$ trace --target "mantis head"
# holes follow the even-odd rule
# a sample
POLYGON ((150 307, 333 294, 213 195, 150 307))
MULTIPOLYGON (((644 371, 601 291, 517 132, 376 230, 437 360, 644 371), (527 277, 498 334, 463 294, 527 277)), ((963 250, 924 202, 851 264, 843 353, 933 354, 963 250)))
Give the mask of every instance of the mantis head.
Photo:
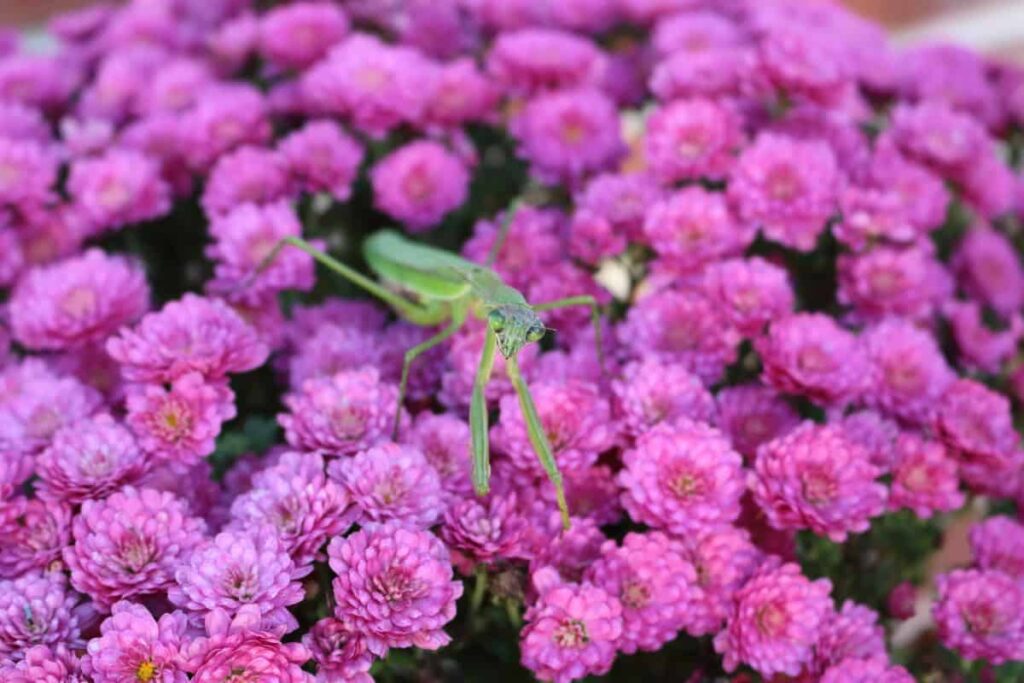
POLYGON ((498 305, 491 309, 487 317, 487 322, 490 328, 495 334, 499 351, 506 359, 517 355, 519 350, 528 343, 541 341, 547 330, 539 317, 529 306, 513 304, 498 305))

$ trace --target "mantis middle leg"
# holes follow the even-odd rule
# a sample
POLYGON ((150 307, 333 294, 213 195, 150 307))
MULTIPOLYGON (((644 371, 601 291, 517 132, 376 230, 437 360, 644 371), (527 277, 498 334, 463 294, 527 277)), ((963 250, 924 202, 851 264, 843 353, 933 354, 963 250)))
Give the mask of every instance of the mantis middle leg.
POLYGON ((595 334, 595 342, 598 359, 602 372, 605 372, 605 365, 602 341, 599 304, 593 296, 587 295, 579 295, 555 300, 531 306, 535 311, 540 312, 575 306, 589 306, 591 315, 591 320, 595 334))
POLYGON ((496 349, 496 337, 494 331, 488 325, 480 362, 473 384, 470 406, 471 446, 473 462, 472 478, 475 490, 480 495, 488 494, 490 474, 488 416, 485 393, 485 389, 492 372, 496 349))

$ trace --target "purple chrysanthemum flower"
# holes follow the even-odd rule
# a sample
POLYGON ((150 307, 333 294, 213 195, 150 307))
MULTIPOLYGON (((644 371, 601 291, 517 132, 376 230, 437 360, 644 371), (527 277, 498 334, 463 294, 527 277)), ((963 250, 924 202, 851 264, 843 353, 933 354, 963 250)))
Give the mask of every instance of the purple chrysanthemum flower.
POLYGON ((932 610, 941 642, 967 659, 983 659, 995 665, 1024 657, 1024 586, 1000 570, 953 570, 937 577, 938 599, 932 610))
POLYGON ((368 672, 374 660, 374 656, 368 650, 365 639, 354 626, 333 617, 325 617, 314 624, 303 638, 302 642, 309 649, 318 668, 317 682, 322 683, 330 683, 340 680, 350 683, 374 683, 368 672))
POLYGON ((453 128, 471 121, 480 121, 489 119, 493 114, 498 97, 498 87, 479 71, 473 59, 464 57, 442 64, 436 89, 426 111, 427 120, 434 126, 446 128, 453 128))
POLYGON ((329 119, 321 119, 308 122, 301 128, 282 138, 276 146, 293 180, 299 188, 308 193, 328 192, 338 201, 345 201, 349 198, 364 155, 362 147, 337 124, 329 119))
POLYGON ((891 315, 925 320, 938 305, 951 294, 952 286, 951 279, 943 266, 934 256, 928 242, 904 248, 880 246, 859 254, 843 254, 838 257, 837 262, 839 288, 837 294, 838 302, 852 306, 858 319, 877 320, 891 315))
POLYGON ((656 53, 663 56, 678 52, 691 54, 740 44, 743 40, 743 35, 739 26, 727 17, 713 11, 699 9, 692 11, 685 11, 665 17, 656 23, 651 32, 651 46, 656 53))
POLYGON ((934 168, 942 174, 955 176, 984 153, 989 142, 987 134, 981 124, 968 115, 955 111, 947 105, 940 102, 931 101, 913 105, 901 105, 896 107, 892 114, 892 124, 887 134, 908 155, 934 168))
POLYGON ((641 173, 629 174, 602 174, 590 179, 576 197, 577 210, 587 212, 608 220, 616 233, 623 233, 631 239, 640 238, 646 210, 665 196, 665 192, 650 175, 641 173))
POLYGON ((182 139, 181 144, 187 161, 193 168, 206 169, 221 155, 244 144, 265 144, 272 134, 265 97, 254 87, 237 83, 206 88, 193 106, 182 115, 179 124, 182 139))
POLYGON ((161 175, 160 165, 153 159, 138 152, 126 149, 112 149, 100 157, 79 159, 72 164, 67 183, 69 192, 75 204, 89 220, 92 230, 98 232, 161 217, 171 209, 171 188, 161 175))
POLYGON ((718 180, 727 175, 735 162, 735 154, 743 138, 741 120, 735 109, 728 104, 705 99, 677 100, 653 113, 647 123, 644 149, 646 160, 653 175, 666 184, 687 180, 695 180, 703 178, 718 180))
POLYGON ((346 370, 357 370, 367 366, 381 366, 383 353, 379 331, 365 328, 357 324, 337 324, 326 322, 295 341, 294 353, 288 363, 289 384, 293 388, 299 388, 306 380, 321 377, 329 377, 346 370))
POLYGON ((22 659, 29 648, 36 645, 56 646, 61 644, 72 646, 77 642, 79 635, 79 618, 74 609, 80 597, 67 588, 65 576, 59 572, 31 572, 12 580, 0 580, 0 656, 14 660, 22 659))
POLYGON ((842 218, 833 228, 833 233, 838 241, 856 251, 862 251, 874 242, 883 241, 903 244, 912 242, 919 237, 920 226, 915 224, 905 207, 903 199, 897 191, 886 188, 861 187, 856 185, 843 188, 839 200, 842 218))
POLYGON ((6 390, 5 400, 0 400, 0 443, 5 449, 18 453, 35 453, 45 447, 59 428, 94 414, 103 402, 98 392, 71 377, 57 375, 36 359, 30 359, 19 364, 8 367, 0 377, 0 387, 6 390))
POLYGON ((964 378, 956 381, 950 385, 940 401, 935 420, 935 429, 942 439, 960 459, 970 463, 982 463, 1002 469, 1013 457, 1019 442, 1019 437, 1013 427, 1009 400, 1004 396, 991 390, 979 382, 964 378))
POLYGON ((805 423, 794 430, 761 446, 758 451, 754 469, 753 490, 755 500, 766 515, 770 524, 777 529, 799 529, 808 528, 837 542, 844 540, 849 532, 863 532, 870 526, 870 518, 883 513, 886 503, 886 487, 875 481, 882 470, 871 463, 867 450, 849 439, 841 428, 805 423))
POLYGON ((57 177, 59 157, 40 141, 0 137, 0 168, 3 172, 0 182, 0 205, 30 205, 49 200, 57 177))
POLYGON ((919 232, 928 232, 940 226, 945 220, 950 199, 950 193, 941 179, 930 170, 906 158, 890 143, 880 140, 870 163, 868 171, 871 187, 879 187, 894 192, 900 199, 902 209, 919 232))
POLYGON ((553 90, 592 86, 599 84, 607 67, 607 58, 592 40, 565 31, 535 28, 500 33, 487 56, 487 72, 504 90, 514 95, 531 96, 545 90, 553 90))
POLYGON ((472 261, 483 263, 491 251, 505 221, 510 221, 504 240, 492 266, 510 286, 523 290, 549 266, 559 263, 564 257, 564 243, 562 238, 566 216, 558 209, 538 208, 526 205, 511 214, 507 211, 499 214, 492 220, 481 220, 474 225, 473 234, 462 247, 462 255, 472 261))
POLYGON ((328 50, 345 36, 349 28, 347 17, 341 7, 317 2, 298 2, 287 6, 273 8, 261 17, 259 29, 259 52, 269 62, 278 68, 297 70, 310 66, 326 54, 328 50))
POLYGON ((867 659, 851 658, 842 661, 830 667, 821 674, 820 683, 913 683, 915 679, 902 666, 890 665, 887 657, 883 655, 867 659))
POLYGON ((144 273, 138 264, 124 257, 108 255, 97 249, 90 249, 83 254, 49 266, 33 268, 20 279, 12 294, 9 304, 11 329, 16 340, 33 350, 64 350, 103 340, 122 326, 133 322, 146 312, 149 305, 149 290, 144 273))
POLYGON ((1007 516, 999 515, 974 524, 970 531, 970 545, 975 565, 981 569, 1001 571, 1024 584, 1024 524, 1007 516))
POLYGON ((102 414, 70 424, 56 432, 49 447, 40 454, 37 463, 37 473, 41 480, 37 487, 38 496, 48 500, 62 500, 70 504, 76 504, 89 499, 101 499, 124 485, 136 482, 147 469, 147 461, 129 431, 107 414, 102 414))
POLYGON ((672 273, 691 273, 710 263, 725 257, 738 255, 754 240, 754 230, 739 224, 735 219, 723 194, 710 192, 699 187, 689 187, 676 192, 665 199, 650 206, 646 213, 643 230, 645 242, 657 252, 658 260, 655 265, 672 273))
POLYGON ((664 423, 655 427, 638 438, 634 447, 623 455, 624 468, 618 476, 619 483, 624 487, 623 504, 633 519, 678 534, 692 533, 706 527, 732 522, 740 513, 739 500, 745 488, 741 456, 733 450, 724 435, 712 427, 683 418, 670 424, 664 423))
POLYGON ((993 374, 999 374, 1002 365, 1015 354, 1019 343, 1024 336, 1024 319, 1017 313, 1013 314, 1006 328, 994 329, 984 322, 982 305, 975 301, 949 301, 943 307, 943 315, 949 325, 959 353, 959 362, 969 369, 974 369, 993 374))
POLYGON ((968 231, 960 243, 953 258, 953 266, 960 284, 965 290, 980 301, 1006 316, 1018 311, 1024 306, 1024 267, 1021 263, 1016 249, 1007 237, 993 229, 982 227, 976 227, 968 231))
POLYGON ((747 531, 734 526, 707 527, 686 540, 686 559, 692 564, 697 576, 691 583, 694 593, 691 597, 689 608, 684 614, 684 630, 694 638, 718 632, 730 611, 735 593, 753 574, 764 559, 763 553, 753 544, 747 531))
POLYGON ((0 514, 0 578, 13 579, 30 571, 50 569, 59 563, 63 549, 70 542, 71 509, 61 502, 45 502, 37 498, 18 497, 3 502, 0 514))
POLYGON ((83 665, 96 683, 137 683, 141 682, 168 683, 184 683, 188 680, 182 656, 182 649, 188 638, 188 620, 184 613, 177 611, 165 613, 157 620, 143 605, 121 600, 112 606, 110 615, 100 625, 100 635, 91 639, 87 645, 87 656, 83 665))
POLYGON ((734 448, 746 458, 753 458, 760 445, 785 434, 800 424, 799 414, 772 388, 755 383, 722 388, 716 396, 717 410, 716 424, 730 439, 734 448))
POLYGON ((873 609, 846 599, 838 611, 834 611, 822 626, 818 642, 815 647, 815 670, 821 671, 846 659, 865 659, 886 655, 885 633, 878 621, 879 615, 873 609))
POLYGON ((436 141, 418 140, 400 147, 377 162, 369 173, 374 192, 375 206, 384 213, 408 226, 411 231, 422 231, 435 226, 448 214, 462 205, 468 196, 470 175, 463 161, 436 141))
POLYGON ((103 500, 87 500, 82 505, 81 513, 74 519, 72 529, 74 544, 64 549, 63 558, 70 570, 72 586, 88 595, 101 607, 108 607, 118 600, 165 591, 173 582, 173 572, 190 551, 202 541, 205 524, 201 519, 191 516, 184 503, 170 494, 151 489, 127 487, 103 500))
POLYGON ((329 563, 336 576, 332 584, 336 602, 335 616, 352 626, 365 636, 369 650, 380 657, 391 647, 399 648, 413 646, 434 650, 451 641, 442 628, 455 616, 455 602, 462 593, 462 583, 453 580, 448 551, 441 541, 427 531, 413 530, 392 524, 361 530, 345 538, 334 538, 328 547, 329 563))
POLYGON ((452 494, 467 495, 472 492, 470 447, 471 439, 471 429, 466 421, 451 414, 436 414, 425 411, 417 415, 410 431, 405 434, 404 438, 423 453, 427 461, 439 475, 443 489, 452 494))
POLYGON ((634 362, 624 367, 619 378, 612 381, 612 391, 616 400, 615 405, 627 432, 635 438, 660 423, 671 422, 680 417, 688 418, 697 422, 712 422, 715 412, 715 400, 697 377, 680 365, 649 358, 634 362))
POLYGON ((907 432, 900 435, 895 443, 895 461, 889 501, 891 509, 910 508, 919 518, 927 518, 938 511, 950 511, 958 509, 964 504, 965 496, 959 489, 958 466, 941 443, 928 440, 912 433, 907 432))
POLYGON ((520 550, 528 521, 518 510, 519 500, 514 493, 503 494, 492 493, 485 499, 469 497, 451 503, 445 512, 440 533, 441 538, 454 550, 468 557, 474 562, 491 563, 497 560, 515 557, 520 550))
POLYGON ((40 644, 25 651, 24 658, 16 662, 0 661, 0 677, 7 683, 95 683, 81 673, 79 659, 63 645, 57 645, 54 649, 40 644))
POLYGON ((741 334, 753 338, 772 320, 784 317, 794 309, 794 294, 789 274, 784 268, 758 257, 729 259, 709 264, 703 273, 703 288, 708 297, 723 308, 729 320, 741 334))
POLYGON ((253 146, 243 146, 219 157, 209 172, 200 202, 207 216, 211 218, 219 218, 241 204, 250 203, 260 205, 274 202, 286 198, 290 191, 288 171, 283 157, 275 150, 253 146))

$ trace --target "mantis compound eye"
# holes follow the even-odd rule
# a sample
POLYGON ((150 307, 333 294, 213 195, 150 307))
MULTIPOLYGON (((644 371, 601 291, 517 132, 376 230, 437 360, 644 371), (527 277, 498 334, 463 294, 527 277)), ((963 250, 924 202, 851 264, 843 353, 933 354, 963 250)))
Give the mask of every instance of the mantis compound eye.
POLYGON ((487 317, 488 323, 491 329, 496 332, 501 332, 506 323, 506 317, 500 310, 491 310, 487 317))
POLYGON ((541 340, 544 336, 546 331, 544 327, 536 325, 530 328, 527 333, 527 340, 531 342, 537 342, 541 340))

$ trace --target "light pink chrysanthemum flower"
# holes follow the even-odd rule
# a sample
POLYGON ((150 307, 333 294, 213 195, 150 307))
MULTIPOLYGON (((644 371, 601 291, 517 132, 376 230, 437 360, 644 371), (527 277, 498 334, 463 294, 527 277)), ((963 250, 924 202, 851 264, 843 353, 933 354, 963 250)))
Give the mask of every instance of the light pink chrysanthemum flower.
POLYGON ((754 469, 753 486, 754 499, 766 515, 770 524, 777 529, 810 529, 837 542, 844 540, 849 532, 863 532, 870 526, 870 519, 885 510, 887 493, 885 486, 875 481, 882 470, 871 463, 867 450, 849 439, 839 427, 817 425, 808 422, 792 431, 761 446, 758 451, 754 469))
POLYGON ((974 524, 970 531, 970 545, 975 565, 982 569, 991 570, 998 570, 1024 583, 1024 524, 1007 516, 999 515, 974 524))
POLYGON ((731 671, 741 664, 747 664, 764 676, 779 674, 798 675, 804 666, 811 662, 820 631, 833 610, 830 596, 831 584, 826 578, 811 582, 801 574, 797 564, 774 565, 769 562, 736 592, 732 609, 725 629, 714 638, 715 650, 723 654, 724 669, 731 671))
POLYGON ((62 551, 70 542, 71 509, 61 502, 45 502, 37 498, 18 497, 4 502, 0 514, 0 578, 13 579, 32 570, 46 570, 59 563, 62 551))
POLYGON ((87 654, 83 666, 97 683, 133 683, 143 681, 154 681, 160 683, 184 683, 188 680, 182 656, 182 649, 188 638, 188 619, 184 613, 177 611, 165 613, 157 620, 143 605, 121 600, 112 606, 110 615, 100 625, 100 635, 90 640, 87 645, 87 654))
POLYGON ((518 96, 531 96, 545 90, 555 90, 599 85, 607 65, 607 58, 592 40, 565 31, 537 28, 500 33, 487 56, 487 72, 505 91, 518 96))
POLYGON ((80 598, 66 586, 66 577, 60 572, 30 572, 12 580, 0 580, 0 657, 16 660, 21 659, 29 648, 36 645, 56 646, 61 644, 73 646, 79 642, 79 616, 74 609, 80 598))
POLYGON ((538 599, 527 611, 525 617, 526 624, 520 633, 521 663, 536 675, 539 680, 557 683, 568 683, 588 675, 601 675, 609 670, 614 662, 617 646, 623 630, 622 606, 619 599, 591 583, 576 584, 563 582, 554 569, 544 568, 534 572, 532 579, 540 595, 538 599))
POLYGON ((282 69, 298 70, 310 66, 326 54, 328 50, 345 36, 349 28, 347 16, 341 8, 333 5, 316 2, 298 2, 287 6, 272 8, 260 20, 258 49, 261 55, 272 64, 282 69))
POLYGON ((748 337, 754 337, 772 320, 784 317, 794 310, 795 298, 789 275, 784 268, 758 257, 729 259, 709 264, 703 273, 703 288, 708 297, 723 308, 727 317, 740 333, 748 337))
POLYGON ((410 430, 403 435, 403 440, 420 450, 439 476, 444 490, 451 494, 467 495, 472 492, 470 447, 471 437, 470 427, 465 420, 448 413, 436 414, 425 411, 417 415, 410 430))
POLYGON ((334 460, 328 466, 328 475, 341 484, 359 510, 360 524, 382 523, 394 520, 412 528, 428 528, 438 521, 445 508, 440 479, 437 473, 417 448, 390 443, 383 443, 356 454, 354 457, 334 460))
POLYGON ((357 629, 352 625, 332 617, 326 617, 316 622, 303 637, 302 642, 310 651, 318 669, 317 683, 331 683, 340 680, 350 683, 374 683, 368 672, 375 658, 369 651, 365 640, 357 629))
POLYGON ((236 415, 234 395, 225 382, 207 382, 197 371, 183 375, 175 380, 168 389, 159 384, 134 385, 129 387, 126 401, 127 413, 126 422, 134 433, 141 448, 155 458, 187 467, 195 464, 213 452, 222 424, 236 415))
POLYGON ((89 499, 102 499, 123 485, 136 482, 144 473, 148 464, 143 453, 138 447, 130 432, 106 413, 67 425, 56 432, 49 447, 40 454, 37 463, 37 473, 40 478, 36 493, 45 500, 62 500, 73 505, 89 499))
POLYGON ((212 219, 219 218, 239 205, 249 203, 258 205, 275 202, 286 198, 291 192, 288 171, 283 156, 275 150, 253 146, 244 146, 220 156, 209 171, 200 202, 207 216, 212 219))
POLYGON ((503 494, 491 493, 485 500, 472 496, 451 503, 445 511, 440 536, 450 548, 468 557, 475 563, 492 563, 498 560, 515 558, 519 553, 528 522, 518 509, 520 502, 514 493, 503 494))
POLYGON ((634 437, 639 436, 658 424, 684 417, 697 422, 712 422, 716 411, 714 398, 697 377, 680 365, 647 358, 624 366, 620 377, 612 381, 612 391, 615 398, 615 406, 621 417, 625 430, 634 437))
POLYGON ((345 538, 335 537, 328 547, 329 564, 336 575, 332 585, 336 602, 335 616, 363 634, 371 652, 382 657, 389 648, 418 647, 432 650, 440 648, 451 640, 442 628, 455 616, 455 602, 462 595, 463 584, 453 580, 449 552, 438 538, 426 531, 406 529, 394 523, 361 530, 345 538))
POLYGON ((623 504, 633 519, 678 534, 692 533, 706 527, 729 523, 740 514, 739 500, 745 488, 741 456, 733 450, 723 434, 710 426, 680 418, 672 423, 659 425, 639 437, 634 447, 623 455, 624 468, 619 475, 619 483, 624 487, 623 504))
POLYGON ((96 683, 81 672, 79 659, 62 644, 53 648, 39 645, 25 651, 24 658, 16 662, 0 659, 0 676, 5 683, 96 683))
POLYGON ((20 279, 12 294, 9 304, 11 329, 16 340, 33 350, 62 350, 102 341, 122 326, 133 322, 146 312, 149 305, 149 290, 143 270, 134 261, 118 256, 110 256, 97 249, 90 249, 83 254, 49 266, 33 268, 20 279))
POLYGON ((89 220, 93 231, 99 232, 161 217, 171 209, 171 188, 161 175, 161 169, 157 161, 141 153, 127 149, 112 149, 100 157, 79 159, 72 163, 67 183, 69 192, 75 204, 89 220))
POLYGON ((938 598, 932 609, 932 615, 936 622, 939 640, 966 659, 984 659, 994 665, 1024 657, 1024 586, 1002 571, 969 569, 940 574, 936 579, 938 598))
POLYGON ((655 267, 674 273, 686 274, 701 270, 703 266, 723 258, 740 254, 754 239, 755 231, 748 226, 742 225, 736 221, 723 194, 710 192, 700 187, 688 187, 674 193, 667 198, 650 206, 646 213, 644 224, 644 241, 656 251, 658 256, 655 267))
POLYGON ((284 429, 287 441, 294 447, 310 451, 323 450, 330 454, 351 455, 370 447, 386 439, 392 426, 397 403, 398 389, 396 385, 382 381, 376 368, 368 367, 363 369, 340 372, 333 376, 308 380, 303 383, 300 390, 285 396, 284 403, 290 412, 280 414, 277 419, 284 429))
POLYGON ((205 522, 189 514, 184 503, 170 494, 151 489, 127 487, 103 500, 87 500, 82 505, 81 513, 74 519, 72 529, 74 544, 64 548, 63 558, 70 570, 72 586, 90 596, 101 608, 108 607, 119 600, 166 591, 173 583, 173 572, 190 551, 202 541, 205 522))
POLYGON ((741 118, 730 105, 706 99, 677 100, 655 111, 648 120, 645 139, 645 157, 653 175, 666 184, 703 178, 719 180, 726 176, 735 162, 735 154, 743 139, 741 118))
POLYGON ((370 171, 370 179, 373 187, 375 206, 389 216, 404 223, 412 231, 422 231, 435 226, 448 214, 462 205, 468 196, 470 175, 463 161, 436 141, 418 140, 400 147, 377 162, 370 171))
POLYGON ((685 541, 686 550, 685 557, 692 565, 697 575, 692 584, 693 593, 688 609, 684 614, 683 628, 690 635, 697 637, 719 632, 730 611, 735 593, 753 574, 764 559, 764 554, 752 542, 746 530, 730 525, 706 528, 685 541))
POLYGON ((222 379, 229 373, 245 372, 256 368, 266 360, 268 350, 256 333, 242 318, 222 301, 186 293, 181 300, 168 303, 159 312, 147 314, 134 329, 125 330, 107 342, 107 352, 122 365, 122 373, 127 380, 138 382, 170 382, 190 372, 197 371, 210 380, 222 379))
POLYGON ((900 435, 895 444, 895 463, 889 501, 890 509, 909 508, 919 517, 924 519, 939 511, 950 511, 958 509, 964 504, 965 496, 959 489, 958 467, 956 461, 951 458, 946 448, 939 442, 931 441, 909 432, 900 435))
POLYGON ((715 423, 730 439, 734 448, 746 458, 753 458, 759 446, 788 432, 800 423, 799 414, 774 389, 757 383, 729 386, 719 391, 715 398, 717 405, 717 416, 715 423))
POLYGON ((348 201, 364 155, 364 149, 336 123, 328 119, 318 119, 307 122, 304 126, 284 137, 277 144, 277 150, 282 157, 293 182, 302 190, 308 193, 327 192, 338 201, 348 201))

